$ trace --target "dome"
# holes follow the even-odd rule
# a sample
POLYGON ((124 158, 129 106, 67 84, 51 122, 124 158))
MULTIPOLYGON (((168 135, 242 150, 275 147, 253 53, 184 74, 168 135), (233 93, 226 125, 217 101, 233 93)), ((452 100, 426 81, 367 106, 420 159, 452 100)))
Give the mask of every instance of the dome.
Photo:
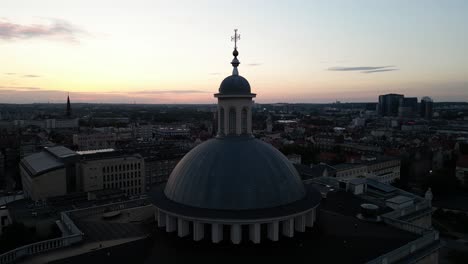
POLYGON ((175 202, 189 206, 209 209, 228 210, 244 210, 276 207, 288 204, 303 199, 306 194, 303 184, 295 168, 283 154, 270 145, 260 140, 244 136, 211 139, 201 144, 185 155, 175 168, 170 176, 164 191, 167 198, 175 202))
POLYGON ((232 75, 227 77, 222 81, 222 82, 219 89, 219 93, 221 94, 234 95, 238 95, 251 94, 251 90, 249 82, 243 77, 239 75, 232 75))

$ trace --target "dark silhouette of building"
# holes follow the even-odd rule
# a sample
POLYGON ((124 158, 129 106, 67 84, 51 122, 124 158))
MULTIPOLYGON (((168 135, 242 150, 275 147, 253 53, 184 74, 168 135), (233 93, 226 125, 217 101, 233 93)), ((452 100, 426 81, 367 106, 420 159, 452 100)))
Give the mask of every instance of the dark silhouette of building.
POLYGON ((401 117, 412 117, 417 115, 418 104, 417 97, 405 97, 400 99, 400 101, 398 111, 398 116, 401 117))
POLYGON ((432 119, 433 111, 433 100, 429 97, 426 96, 421 99, 420 108, 420 116, 423 118, 428 119, 432 119))
POLYGON ((378 114, 382 116, 397 116, 400 103, 400 100, 403 100, 404 96, 399 94, 388 94, 384 95, 380 95, 379 98, 378 110, 378 114))

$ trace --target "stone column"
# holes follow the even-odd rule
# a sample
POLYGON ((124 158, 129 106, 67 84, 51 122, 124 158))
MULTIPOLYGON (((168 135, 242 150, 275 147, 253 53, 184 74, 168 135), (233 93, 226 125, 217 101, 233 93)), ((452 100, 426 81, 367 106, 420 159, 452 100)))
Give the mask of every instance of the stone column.
POLYGON ((236 104, 235 108, 236 110, 236 134, 239 135, 242 133, 242 128, 241 124, 242 116, 242 105, 240 104, 236 104))
POLYGON ((163 212, 159 210, 158 211, 157 217, 158 227, 162 227, 166 226, 166 214, 163 212))
POLYGON ((242 230, 241 225, 237 224, 234 224, 230 226, 231 240, 233 244, 238 244, 241 242, 242 236, 242 230))
POLYGON ((218 243, 223 240, 223 226, 224 225, 215 223, 211 225, 212 231, 212 242, 214 243, 218 243))
POLYGON ((172 216, 166 214, 166 232, 174 232, 176 229, 176 218, 172 216))
POLYGON ((190 230, 189 229, 189 222, 183 219, 179 218, 177 220, 177 226, 178 236, 180 237, 184 237, 188 235, 190 230))
POLYGON ((261 228, 260 224, 250 224, 249 227, 249 237, 252 242, 256 244, 260 243, 261 237, 261 228))
POLYGON ((282 234, 287 237, 293 237, 294 235, 294 219, 292 218, 290 219, 289 219, 282 221, 282 234))
POLYGON ((306 217, 305 215, 302 215, 295 217, 294 223, 295 227, 295 231, 301 232, 305 232, 306 222, 306 217))
POLYGON ((251 108, 252 102, 250 102, 248 107, 247 110, 247 133, 250 134, 252 133, 252 110, 251 108))
POLYGON ((313 209, 309 212, 306 215, 306 226, 309 227, 313 227, 315 220, 315 208, 313 209))
POLYGON ((204 224, 199 222, 193 222, 193 237, 194 241, 199 241, 203 239, 204 237, 204 224))
POLYGON ((278 221, 274 221, 276 222, 268 223, 268 238, 273 241, 278 241, 279 237, 279 223, 278 221))

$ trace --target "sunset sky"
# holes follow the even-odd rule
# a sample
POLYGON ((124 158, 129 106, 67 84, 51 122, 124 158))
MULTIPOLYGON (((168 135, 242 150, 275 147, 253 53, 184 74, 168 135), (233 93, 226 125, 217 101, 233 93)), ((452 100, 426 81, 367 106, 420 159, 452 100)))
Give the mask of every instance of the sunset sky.
POLYGON ((65 102, 68 91, 73 102, 114 103, 215 103, 213 96, 222 80, 232 72, 231 62, 233 45, 230 39, 234 28, 238 28, 241 35, 239 45, 240 74, 248 79, 259 103, 282 102, 318 103, 339 100, 343 102, 376 101, 379 94, 394 92, 416 97, 431 96, 436 101, 468 101, 468 0, 382 1, 371 0, 311 1, 232 1, 78 0, 74 1, 54 0, 0 0, 0 103, 65 102))

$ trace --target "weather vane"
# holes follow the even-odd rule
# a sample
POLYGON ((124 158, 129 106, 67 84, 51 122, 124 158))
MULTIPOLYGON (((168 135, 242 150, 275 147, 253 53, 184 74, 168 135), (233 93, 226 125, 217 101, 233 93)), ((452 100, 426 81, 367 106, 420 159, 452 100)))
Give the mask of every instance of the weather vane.
POLYGON ((240 40, 240 34, 237 33, 237 30, 239 29, 234 29, 235 33, 234 36, 231 37, 231 41, 234 41, 235 42, 235 46, 234 49, 237 49, 237 40, 240 40))

